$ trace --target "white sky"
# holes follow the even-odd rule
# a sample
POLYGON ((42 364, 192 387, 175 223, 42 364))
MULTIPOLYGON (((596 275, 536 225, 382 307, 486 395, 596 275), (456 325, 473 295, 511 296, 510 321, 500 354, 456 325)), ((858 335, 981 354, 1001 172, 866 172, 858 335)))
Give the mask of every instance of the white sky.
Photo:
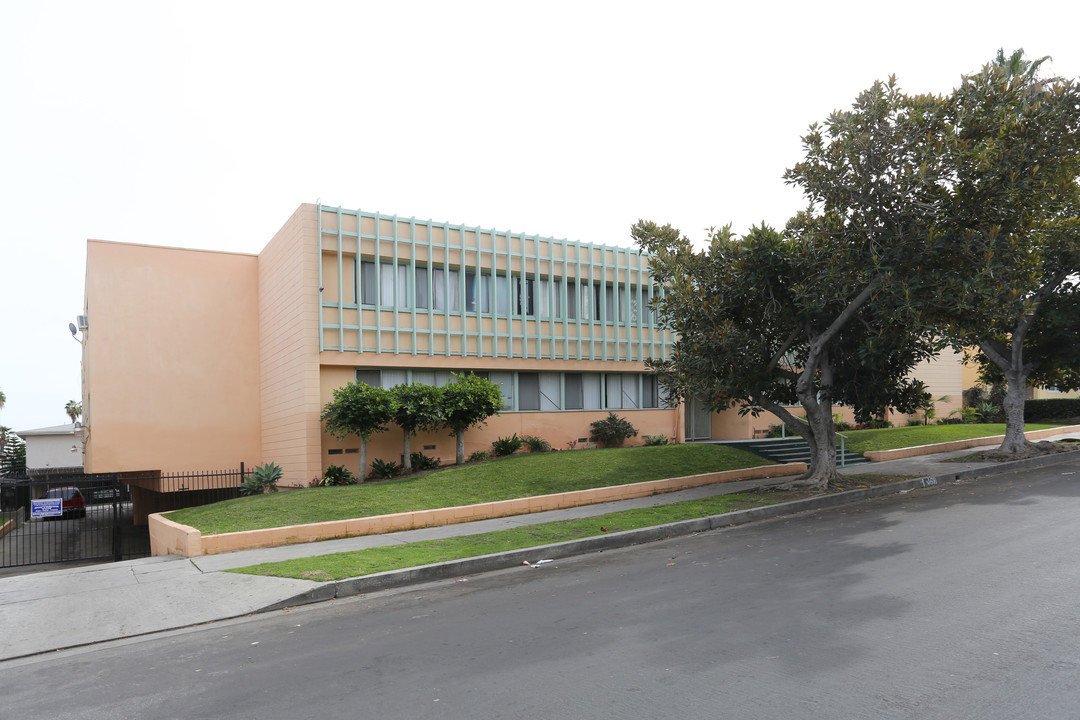
POLYGON ((834 109, 848 107, 859 91, 894 72, 909 92, 945 92, 1004 48, 1052 56, 1051 73, 1080 77, 1079 4, 1073 0, 1021 6, 1013 2, 770 2, 488 2, 48 2, 8 0, 0 15, 0 388, 8 397, 0 422, 17 430, 65 423, 64 403, 80 397, 80 349, 66 328, 82 311, 86 238, 257 253, 301 202, 311 202, 600 243, 629 245, 629 226, 639 218, 672 223, 695 239, 708 227, 733 222, 739 232, 762 220, 780 226, 803 202, 780 178, 801 157, 800 136, 834 109))

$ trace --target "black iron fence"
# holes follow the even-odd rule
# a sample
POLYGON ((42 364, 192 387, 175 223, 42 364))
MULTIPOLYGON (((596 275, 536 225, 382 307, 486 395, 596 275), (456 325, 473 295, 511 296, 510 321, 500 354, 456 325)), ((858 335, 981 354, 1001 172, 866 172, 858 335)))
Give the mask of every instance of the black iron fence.
POLYGON ((0 567, 80 561, 120 560, 150 555, 147 521, 148 514, 202 505, 238 497, 247 471, 242 463, 238 470, 177 473, 141 472, 94 474, 53 474, 37 476, 0 477, 0 567))

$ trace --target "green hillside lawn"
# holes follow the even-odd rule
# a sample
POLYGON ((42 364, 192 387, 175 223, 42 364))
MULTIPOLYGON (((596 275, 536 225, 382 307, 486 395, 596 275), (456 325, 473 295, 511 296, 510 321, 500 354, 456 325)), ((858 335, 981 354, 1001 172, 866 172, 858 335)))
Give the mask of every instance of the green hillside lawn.
POLYGON ((772 464, 768 460, 742 450, 717 445, 687 444, 662 446, 570 451, 521 455, 394 480, 350 486, 312 489, 248 497, 166 513, 168 519, 199 529, 204 535, 381 515, 416 510, 456 506, 624 484, 772 464))
MULTIPOLYGON (((996 424, 960 424, 915 426, 900 428, 889 428, 849 431, 845 431, 847 449, 861 454, 870 451, 886 450, 1000 435, 1005 434, 1005 423, 996 424)), ((1037 430, 1057 427, 1053 424, 1029 424, 1025 425, 1025 430, 1037 430)))

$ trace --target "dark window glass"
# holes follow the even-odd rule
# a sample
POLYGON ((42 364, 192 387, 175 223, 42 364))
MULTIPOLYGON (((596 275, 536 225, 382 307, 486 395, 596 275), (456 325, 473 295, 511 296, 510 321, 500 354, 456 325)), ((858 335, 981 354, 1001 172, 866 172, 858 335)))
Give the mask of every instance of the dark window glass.
POLYGON ((581 373, 565 373, 564 380, 565 408, 569 410, 583 409, 583 400, 582 377, 581 373))
POLYGON ((374 262, 368 261, 362 261, 360 282, 361 290, 361 304, 375 305, 378 297, 376 291, 376 267, 374 262))
POLYGON ((363 384, 369 385, 373 387, 381 387, 381 378, 379 370, 356 370, 356 381, 363 384))
POLYGON ((518 373, 518 409, 522 411, 536 410, 540 410, 539 373, 518 373))

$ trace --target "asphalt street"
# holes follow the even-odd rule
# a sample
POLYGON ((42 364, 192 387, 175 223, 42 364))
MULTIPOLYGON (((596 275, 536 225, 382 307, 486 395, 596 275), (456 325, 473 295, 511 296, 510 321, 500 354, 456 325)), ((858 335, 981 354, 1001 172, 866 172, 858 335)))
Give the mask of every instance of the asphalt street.
POLYGON ((1074 553, 1080 539, 1080 471, 1070 464, 964 482, 667 541, 321 604, 309 607, 0 664, 0 690, 5 716, 64 718, 655 718, 1074 718, 1080 705, 1080 562, 1074 553))

